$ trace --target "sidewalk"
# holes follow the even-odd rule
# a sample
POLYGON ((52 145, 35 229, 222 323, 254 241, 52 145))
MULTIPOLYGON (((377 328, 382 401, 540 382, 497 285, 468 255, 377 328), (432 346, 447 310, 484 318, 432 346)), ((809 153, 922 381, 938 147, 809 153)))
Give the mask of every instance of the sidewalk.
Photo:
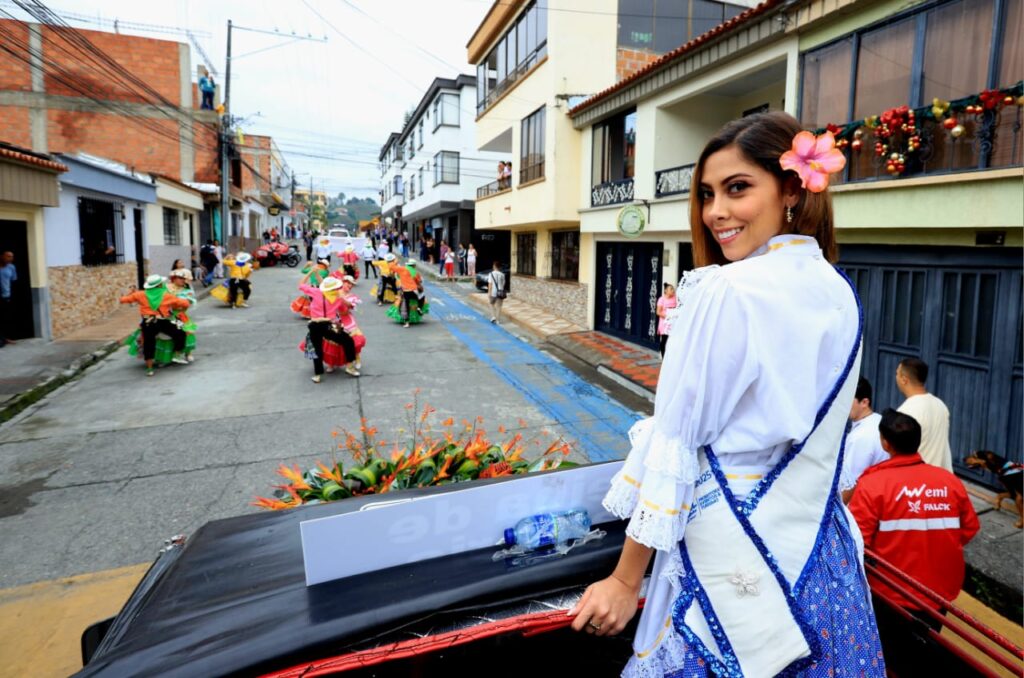
MULTIPOLYGON (((99 321, 53 341, 36 338, 21 340, 0 349, 0 423, 6 421, 60 386, 75 378, 83 371, 119 348, 124 340, 139 326, 139 314, 134 306, 123 306, 99 321)), ((197 300, 207 297, 211 288, 203 288, 200 283, 196 292, 197 300)))
MULTIPOLYGON (((1024 531, 1014 527, 1016 516, 1009 501, 1005 502, 1003 511, 996 511, 991 503, 996 493, 967 479, 963 479, 981 523, 980 533, 965 547, 965 557, 968 567, 964 590, 1011 620, 1020 620, 1022 607, 1022 588, 1021 573, 1024 569, 1024 531)), ((505 299, 502 318, 522 325, 546 342, 597 368, 599 372, 653 402, 662 360, 657 352, 596 331, 587 330, 515 297, 505 299)), ((464 298, 489 315, 488 300, 484 294, 472 293, 464 298)))

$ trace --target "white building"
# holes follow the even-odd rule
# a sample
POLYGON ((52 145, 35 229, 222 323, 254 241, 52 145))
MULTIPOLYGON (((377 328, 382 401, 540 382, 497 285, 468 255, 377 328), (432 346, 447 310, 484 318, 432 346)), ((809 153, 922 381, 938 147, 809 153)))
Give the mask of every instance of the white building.
POLYGON ((197 245, 199 222, 199 216, 204 210, 203 196, 200 191, 167 177, 153 175, 153 182, 156 187, 157 202, 146 206, 146 243, 148 250, 149 272, 167 275, 175 259, 181 259, 189 267, 193 246, 197 245))
POLYGON ((413 245, 413 252, 419 256, 421 242, 433 238, 435 259, 441 242, 446 242, 455 250, 460 243, 467 247, 472 241, 479 253, 478 268, 489 265, 492 259, 508 260, 508 233, 487 233, 486 241, 476 232, 474 222, 474 205, 479 185, 498 179, 498 163, 510 160, 509 153, 476 150, 475 125, 476 89, 475 77, 460 74, 455 79, 437 78, 429 87, 401 133, 391 135, 381 151, 382 203, 384 217, 399 218, 413 245))

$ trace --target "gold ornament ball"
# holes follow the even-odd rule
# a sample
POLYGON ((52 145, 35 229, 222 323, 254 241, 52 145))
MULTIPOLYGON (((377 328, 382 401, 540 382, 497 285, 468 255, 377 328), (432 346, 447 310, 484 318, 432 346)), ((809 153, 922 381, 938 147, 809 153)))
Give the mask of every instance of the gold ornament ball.
POLYGON ((954 138, 958 138, 962 136, 966 131, 963 125, 958 124, 951 129, 950 133, 954 138))
POLYGON ((854 135, 853 135, 855 139, 861 139, 863 135, 863 131, 862 129, 859 129, 855 130, 854 135))

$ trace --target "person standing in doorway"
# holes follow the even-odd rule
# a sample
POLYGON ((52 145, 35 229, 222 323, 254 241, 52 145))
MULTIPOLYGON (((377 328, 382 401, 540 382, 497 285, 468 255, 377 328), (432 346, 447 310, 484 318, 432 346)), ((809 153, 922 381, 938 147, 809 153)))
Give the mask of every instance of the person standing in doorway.
POLYGON ((474 278, 476 274, 477 252, 472 243, 470 243, 466 258, 467 270, 467 275, 474 278))
POLYGON ((214 248, 214 252, 217 262, 214 272, 214 278, 224 278, 223 265, 225 250, 218 240, 213 240, 214 248))
POLYGON ((207 71, 199 80, 199 88, 201 92, 201 108, 204 110, 214 110, 213 102, 216 86, 212 75, 207 71))
POLYGON ((671 322, 669 318, 669 313, 677 307, 677 299, 675 293, 675 287, 670 283, 664 283, 663 288, 663 295, 658 299, 656 310, 659 319, 657 329, 661 356, 664 358, 666 345, 671 329, 671 322))
POLYGON ((925 385, 930 368, 924 361, 917 358, 906 358, 899 363, 896 372, 897 387, 906 399, 897 410, 914 418, 920 425, 922 433, 920 454, 926 463, 943 468, 952 473, 952 460, 949 439, 950 416, 948 408, 941 400, 927 391, 925 385))
POLYGON ((502 306, 507 294, 505 286, 506 281, 504 273, 501 270, 499 261, 495 260, 493 263, 492 270, 488 276, 488 296, 491 307, 491 318, 490 322, 493 324, 500 324, 502 306))
POLYGON ((0 347, 15 343, 9 336, 11 332, 12 284, 18 280, 17 271, 14 263, 14 254, 10 251, 5 251, 0 254, 0 347))

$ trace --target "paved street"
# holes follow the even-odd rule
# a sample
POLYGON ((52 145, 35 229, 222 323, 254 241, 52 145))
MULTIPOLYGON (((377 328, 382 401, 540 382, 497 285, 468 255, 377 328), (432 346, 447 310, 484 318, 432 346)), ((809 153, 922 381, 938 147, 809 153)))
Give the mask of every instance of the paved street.
MULTIPOLYGON (((139 362, 122 349, 0 428, 0 588, 152 561, 164 538, 193 531, 207 521, 256 510, 250 504, 255 494, 268 495, 277 479, 274 470, 281 461, 306 466, 335 454, 332 430, 357 430, 363 416, 384 435, 407 427, 405 403, 414 401, 437 408, 435 420, 482 417, 493 436, 500 425, 540 443, 546 433, 576 442, 572 458, 578 461, 616 459, 628 451, 625 434, 636 415, 548 355, 502 328, 491 325, 474 309, 436 284, 428 287, 434 309, 425 324, 408 329, 392 323, 372 301, 361 306, 358 319, 368 338, 362 378, 354 379, 341 372, 325 375, 322 385, 311 384, 312 366, 297 349, 306 327, 288 308, 300 272, 283 268, 258 271, 251 308, 232 310, 210 298, 200 302, 195 317, 200 326, 195 364, 165 368, 147 380, 139 362)), ((368 300, 370 285, 363 281, 356 290, 368 300)))

